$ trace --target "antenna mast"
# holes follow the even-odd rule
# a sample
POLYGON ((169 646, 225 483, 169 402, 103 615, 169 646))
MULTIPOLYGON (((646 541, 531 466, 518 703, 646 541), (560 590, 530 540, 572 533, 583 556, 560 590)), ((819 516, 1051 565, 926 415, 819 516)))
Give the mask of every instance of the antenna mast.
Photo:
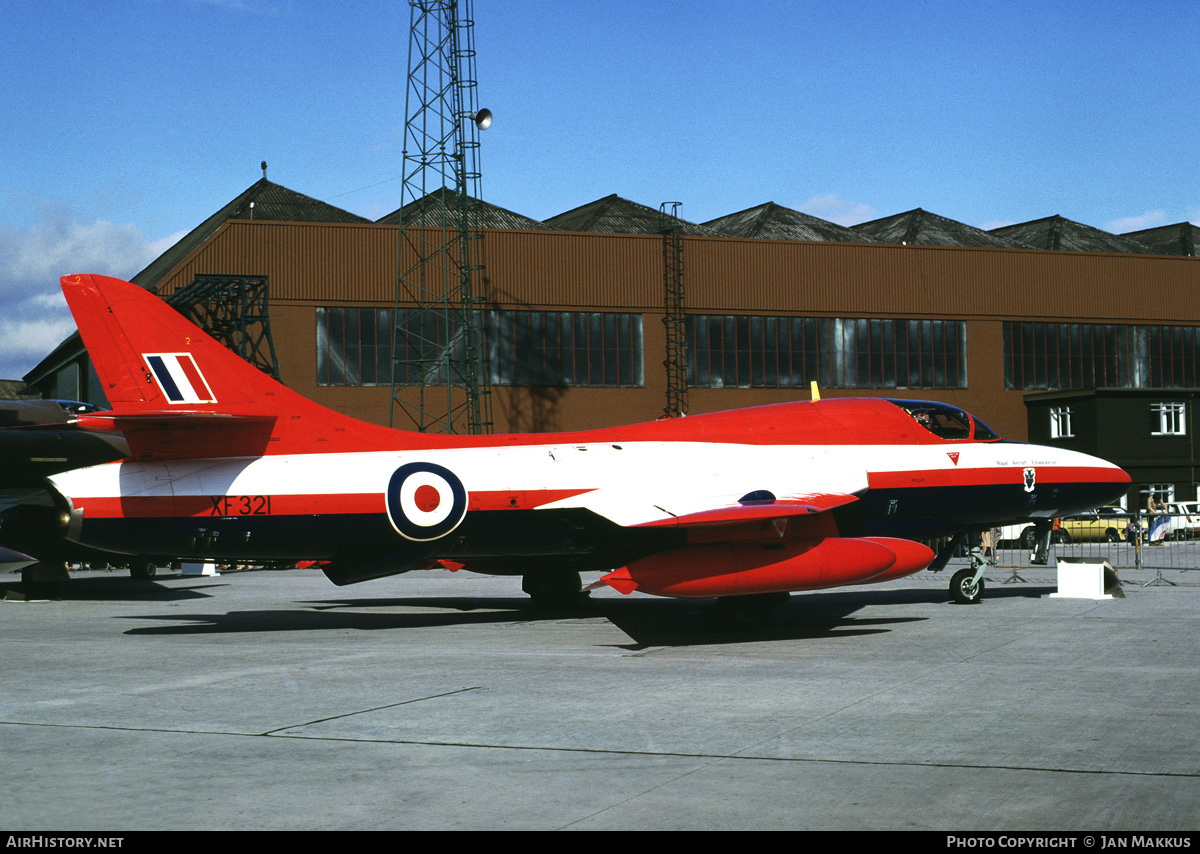
POLYGON ((687 366, 684 287, 683 245, 678 214, 681 202, 663 202, 660 207, 662 222, 664 269, 664 322, 666 337, 666 356, 664 360, 667 384, 667 401, 663 411, 666 417, 685 415, 687 411, 687 366))
POLYGON ((399 246, 392 346, 392 397, 388 420, 398 426, 433 432, 491 433, 490 380, 482 331, 484 303, 482 236, 476 224, 480 204, 479 131, 491 126, 491 111, 478 109, 476 101, 475 54, 470 0, 410 0, 411 12, 399 246))

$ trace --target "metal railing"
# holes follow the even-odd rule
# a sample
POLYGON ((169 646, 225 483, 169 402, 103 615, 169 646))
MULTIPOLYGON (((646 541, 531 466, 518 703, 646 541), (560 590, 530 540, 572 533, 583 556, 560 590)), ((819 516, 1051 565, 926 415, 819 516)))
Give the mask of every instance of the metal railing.
MULTIPOLYGON (((1200 516, 1168 515, 1162 538, 1151 542, 1149 534, 1151 517, 1143 515, 1138 519, 1142 533, 1135 543, 1125 531, 1125 525, 1121 525, 1124 538, 1118 542, 1107 542, 1102 531, 1094 535, 1101 539, 1080 539, 1078 533, 1068 539, 1055 530, 1048 555, 1051 566, 1055 558, 1107 560, 1114 569, 1124 568, 1186 570, 1200 570, 1200 516)), ((993 541, 996 545, 993 561, 995 566, 1005 568, 1018 568, 1031 566, 1031 548, 1019 540, 997 540, 999 529, 993 531, 993 541)))

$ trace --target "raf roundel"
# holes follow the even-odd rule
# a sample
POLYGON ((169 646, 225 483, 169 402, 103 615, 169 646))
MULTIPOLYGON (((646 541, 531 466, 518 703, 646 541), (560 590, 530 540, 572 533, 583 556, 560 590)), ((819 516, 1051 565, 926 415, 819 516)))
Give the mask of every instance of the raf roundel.
POLYGON ((397 532, 407 539, 419 542, 436 540, 448 534, 458 526, 464 517, 467 509, 467 493, 459 478, 449 470, 433 463, 417 462, 401 466, 391 475, 386 494, 386 503, 389 520, 397 532))

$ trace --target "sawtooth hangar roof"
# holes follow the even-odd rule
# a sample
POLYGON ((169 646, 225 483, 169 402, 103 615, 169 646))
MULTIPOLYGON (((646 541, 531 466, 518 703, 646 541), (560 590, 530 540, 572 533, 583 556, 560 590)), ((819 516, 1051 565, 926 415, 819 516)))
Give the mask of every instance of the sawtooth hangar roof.
POLYGON ((264 177, 252 185, 196 227, 129 281, 154 292, 159 281, 193 251, 205 243, 224 222, 234 219, 248 219, 308 222, 369 223, 370 220, 271 182, 264 177))
MULTIPOLYGON (((593 232, 615 234, 647 234, 660 233, 664 230, 663 215, 659 210, 611 194, 610 195, 547 219, 544 223, 556 229, 573 232, 593 232)), ((679 218, 678 224, 681 235, 724 237, 720 232, 679 218)))
POLYGON ((1200 244, 1200 227, 1189 222, 1183 222, 1175 224, 1126 233, 1122 236, 1131 240, 1135 240, 1148 247, 1156 254, 1195 256, 1197 248, 1200 244))
MULTIPOLYGON (((461 194, 454 190, 442 188, 410 203, 377 220, 380 224, 400 224, 403 220, 406 224, 441 226, 445 220, 444 214, 447 204, 456 207, 460 204, 461 194)), ((553 229, 549 225, 484 201, 479 201, 473 222, 475 227, 486 228, 548 230, 553 229)))
POLYGON ((731 214, 707 222, 703 225, 730 237, 787 240, 842 242, 879 242, 870 235, 770 202, 740 212, 731 214))
POLYGON ((1030 246, 918 208, 913 210, 852 226, 853 230, 870 236, 883 243, 913 245, 1010 248, 1026 249, 1030 246))
POLYGON ((1055 215, 1037 220, 991 229, 989 233, 1007 238, 1037 249, 1047 250, 1139 254, 1161 254, 1136 240, 1120 236, 1055 215))

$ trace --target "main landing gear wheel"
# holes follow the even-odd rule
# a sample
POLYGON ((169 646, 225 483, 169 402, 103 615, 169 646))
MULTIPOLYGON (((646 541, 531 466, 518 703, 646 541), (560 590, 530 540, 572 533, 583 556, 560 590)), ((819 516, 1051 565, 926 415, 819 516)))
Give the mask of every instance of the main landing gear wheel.
POLYGON ((588 599, 587 594, 582 593, 582 583, 579 573, 573 570, 559 569, 557 570, 544 570, 522 576, 522 590, 529 595, 535 608, 541 610, 558 610, 581 605, 588 599))
POLYGON ((157 567, 153 559, 144 557, 139 557, 134 559, 129 563, 130 577, 134 579, 143 580, 147 580, 152 578, 156 575, 157 567))
POLYGON ((955 573, 950 584, 950 592, 955 602, 962 604, 978 603, 985 586, 982 576, 976 581, 976 570, 971 568, 964 568, 955 573))
POLYGON ((763 623, 770 619, 775 611, 790 600, 790 592, 775 592, 771 593, 718 597, 715 604, 714 613, 719 620, 728 625, 745 627, 763 623))

